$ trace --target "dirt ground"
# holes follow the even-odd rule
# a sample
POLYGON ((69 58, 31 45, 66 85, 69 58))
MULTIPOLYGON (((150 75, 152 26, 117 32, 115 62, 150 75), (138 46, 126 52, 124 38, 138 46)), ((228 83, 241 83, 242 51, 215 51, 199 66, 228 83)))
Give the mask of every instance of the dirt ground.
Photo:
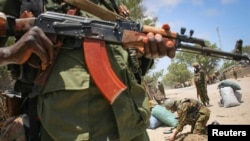
MULTIPOLYGON (((219 89, 217 89, 219 82, 218 82, 214 84, 208 85, 208 95, 210 99, 210 104, 212 105, 208 108, 211 110, 210 120, 209 118, 208 124, 210 124, 214 121, 216 120, 217 121, 221 124, 235 124, 239 125, 244 124, 250 124, 250 109, 249 111, 250 103, 250 88, 249 90, 250 82, 250 77, 246 77, 242 78, 238 78, 237 80, 233 79, 226 79, 233 82, 235 82, 240 85, 241 89, 242 90, 238 90, 242 95, 242 100, 243 102, 238 106, 226 108, 222 107, 219 107, 218 102, 220 98, 219 89)), ((196 90, 194 86, 190 86, 190 87, 175 89, 170 89, 166 90, 166 96, 169 98, 182 99, 186 97, 189 98, 196 98, 196 90)), ((168 141, 168 139, 171 134, 164 134, 164 131, 168 131, 171 127, 168 127, 164 126, 163 127, 159 127, 155 129, 147 129, 150 139, 150 141, 168 141)), ((182 132, 177 135, 177 137, 176 141, 207 141, 207 136, 203 135, 203 136, 199 135, 189 134, 190 130, 190 126, 186 125, 188 126, 185 126, 182 132)))

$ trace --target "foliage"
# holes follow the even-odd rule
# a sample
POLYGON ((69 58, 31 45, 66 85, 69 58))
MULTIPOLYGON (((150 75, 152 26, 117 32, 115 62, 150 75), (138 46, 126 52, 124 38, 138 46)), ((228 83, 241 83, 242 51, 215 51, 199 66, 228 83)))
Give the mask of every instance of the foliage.
MULTIPOLYGON (((0 89, 2 90, 12 85, 10 84, 14 82, 13 81, 10 75, 9 74, 7 65, 3 65, 5 66, 1 66, 0 69, 0 89)), ((7 47, 13 44, 14 44, 15 40, 15 38, 13 37, 9 37, 5 45, 7 47)))
MULTIPOLYGON (((223 70, 233 65, 237 64, 237 62, 233 60, 224 60, 224 62, 220 69, 223 70)), ((247 46, 242 47, 242 54, 246 53, 246 54, 250 55, 250 46, 249 45, 247 46)))
MULTIPOLYGON (((6 43, 6 46, 10 46, 10 45, 14 44, 15 40, 15 38, 14 37, 10 37, 10 39, 9 37, 6 43)), ((0 67, 0 75, 6 74, 7 70, 7 66, 4 66, 0 67)))
POLYGON ((168 69, 168 74, 163 77, 163 83, 166 85, 170 86, 175 84, 178 83, 180 84, 185 82, 191 79, 192 78, 192 74, 190 70, 187 69, 187 64, 184 62, 176 62, 173 60, 171 64, 167 69, 168 69))
MULTIPOLYGON (((204 52, 203 54, 195 52, 189 51, 188 52, 185 50, 181 50, 181 52, 177 53, 175 58, 173 59, 177 62, 182 62, 187 64, 187 67, 192 67, 192 65, 194 62, 198 62, 201 67, 205 72, 207 76, 208 76, 214 72, 216 68, 219 64, 219 62, 221 59, 217 57, 207 56, 204 52)), ((209 44, 211 43, 207 41, 206 43, 208 48, 215 49, 219 50, 218 49, 216 45, 217 44, 209 44)))
POLYGON ((242 53, 246 53, 250 55, 250 45, 246 46, 245 45, 242 49, 242 53))
POLYGON ((224 62, 222 66, 221 67, 222 70, 227 68, 231 66, 236 64, 236 61, 232 60, 224 60, 224 62))
POLYGON ((157 17, 151 16, 150 17, 145 14, 147 10, 146 7, 143 6, 142 3, 143 0, 120 0, 120 4, 121 3, 125 5, 126 5, 129 10, 130 14, 130 18, 134 21, 141 23, 143 23, 145 25, 149 25, 154 26, 157 20, 157 17))
POLYGON ((157 84, 158 79, 163 75, 163 70, 161 70, 161 71, 153 73, 151 73, 147 74, 144 78, 144 80, 146 83, 150 83, 152 86, 156 86, 157 84))
POLYGON ((14 44, 16 39, 14 38, 16 37, 8 37, 8 39, 6 43, 6 46, 9 46, 14 44))

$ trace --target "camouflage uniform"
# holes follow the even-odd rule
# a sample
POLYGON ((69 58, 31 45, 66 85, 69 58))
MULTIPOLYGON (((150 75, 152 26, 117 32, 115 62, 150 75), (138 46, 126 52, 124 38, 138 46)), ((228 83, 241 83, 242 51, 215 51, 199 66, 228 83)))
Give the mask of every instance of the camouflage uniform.
POLYGON ((164 97, 165 99, 166 95, 165 97, 165 92, 163 84, 160 82, 158 82, 158 89, 162 94, 164 97))
POLYGON ((237 73, 234 67, 233 70, 233 75, 236 80, 237 80, 237 73))
POLYGON ((197 134, 207 134, 206 124, 209 119, 210 115, 210 110, 206 107, 199 101, 194 99, 188 98, 178 101, 177 102, 177 108, 178 120, 178 124, 176 128, 177 131, 180 132, 182 131, 184 126, 187 125, 191 125, 192 127, 192 128, 191 132, 197 134))
POLYGON ((199 70, 199 71, 194 73, 194 80, 197 92, 197 96, 201 97, 200 98, 200 99, 205 106, 208 104, 209 106, 209 98, 207 92, 207 86, 205 74, 203 70, 199 70))
MULTIPOLYGON (((41 124, 41 141, 83 141, 83 140, 98 141, 150 141, 145 128, 149 127, 150 108, 149 110, 148 100, 145 91, 135 78, 135 74, 129 70, 128 53, 121 45, 108 43, 106 48, 112 68, 121 81, 128 87, 125 91, 123 91, 112 105, 105 99, 93 81, 88 71, 85 63, 83 51, 81 46, 73 48, 74 42, 73 43, 69 41, 62 46, 52 71, 49 77, 44 90, 43 93, 38 96, 38 102, 37 106, 38 114, 41 124)), ((141 69, 142 74, 145 74, 147 69, 152 65, 153 60, 147 59, 142 57, 140 60, 142 65, 141 69)), ((51 0, 47 0, 46 9, 54 9, 48 6, 61 6, 54 3, 51 0)), ((93 0, 96 4, 100 4, 98 0, 93 0)), ((10 5, 9 10, 15 5, 10 5)), ((13 0, 8 0, 9 2, 13 0)), ((86 13, 88 15, 92 14, 86 13)))

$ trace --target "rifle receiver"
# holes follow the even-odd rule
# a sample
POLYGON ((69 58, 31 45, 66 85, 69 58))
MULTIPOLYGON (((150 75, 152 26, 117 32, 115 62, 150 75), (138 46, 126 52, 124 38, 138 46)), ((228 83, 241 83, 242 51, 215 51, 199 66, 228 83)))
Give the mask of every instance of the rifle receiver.
POLYGON ((190 30, 189 35, 190 36, 185 35, 186 30, 187 29, 183 27, 180 29, 180 33, 177 38, 178 42, 179 40, 179 44, 182 42, 187 43, 191 43, 198 44, 202 47, 206 47, 205 44, 205 40, 193 37, 192 37, 194 33, 194 30, 190 30))

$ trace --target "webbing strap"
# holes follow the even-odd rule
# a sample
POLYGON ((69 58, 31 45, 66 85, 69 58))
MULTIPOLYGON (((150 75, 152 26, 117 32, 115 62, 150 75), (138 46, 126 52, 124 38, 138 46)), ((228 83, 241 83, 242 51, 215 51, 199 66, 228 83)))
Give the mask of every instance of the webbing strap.
POLYGON ((90 13, 90 14, 94 14, 92 15, 99 17, 104 20, 111 21, 116 21, 117 19, 126 20, 128 20, 122 16, 111 11, 103 8, 97 5, 92 2, 91 2, 88 0, 64 0, 66 3, 71 4, 71 5, 90 13))

